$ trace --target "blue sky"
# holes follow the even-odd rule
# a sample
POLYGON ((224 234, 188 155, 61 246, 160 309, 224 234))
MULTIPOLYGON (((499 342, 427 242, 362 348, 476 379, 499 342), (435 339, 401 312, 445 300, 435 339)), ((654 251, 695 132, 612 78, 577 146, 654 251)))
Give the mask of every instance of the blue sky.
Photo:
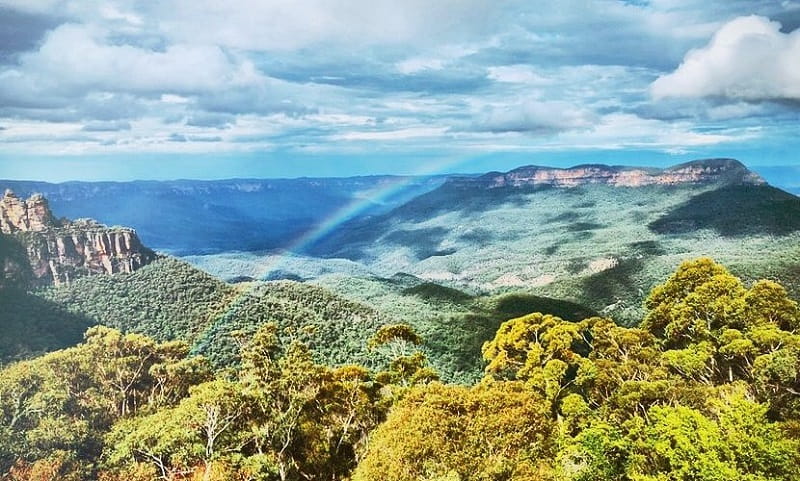
POLYGON ((505 170, 524 164, 564 166, 589 162, 664 166, 700 157, 735 157, 752 166, 800 165, 800 0, 652 0, 648 1, 384 0, 176 0, 169 2, 62 0, 0 0, 0 177, 54 181, 401 174, 505 170))

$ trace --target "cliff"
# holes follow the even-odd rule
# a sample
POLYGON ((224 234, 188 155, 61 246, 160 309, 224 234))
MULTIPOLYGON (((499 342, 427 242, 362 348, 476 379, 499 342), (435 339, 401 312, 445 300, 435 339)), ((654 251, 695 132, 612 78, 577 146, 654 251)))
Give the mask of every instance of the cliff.
POLYGON ((490 173, 477 178, 458 179, 453 182, 461 186, 480 186, 486 188, 534 186, 573 187, 590 184, 599 184, 620 187, 638 187, 652 185, 709 184, 718 183, 728 185, 762 185, 766 182, 735 159, 705 159, 689 162, 664 169, 597 165, 581 165, 565 169, 533 166, 521 167, 505 173, 490 173))
POLYGON ((0 232, 7 234, 11 234, 16 232, 35 231, 43 231, 58 225, 50 210, 46 199, 40 194, 35 194, 27 200, 19 199, 11 190, 6 190, 5 194, 0 202, 0 232))
POLYGON ((4 241, 0 245, 0 265, 5 283, 26 283, 36 285, 53 283, 57 285, 85 275, 131 272, 153 261, 157 257, 153 251, 144 247, 133 229, 118 227, 110 228, 91 220, 57 220, 53 215, 45 198, 38 194, 24 201, 10 191, 6 191, 0 202, 0 231, 4 241))

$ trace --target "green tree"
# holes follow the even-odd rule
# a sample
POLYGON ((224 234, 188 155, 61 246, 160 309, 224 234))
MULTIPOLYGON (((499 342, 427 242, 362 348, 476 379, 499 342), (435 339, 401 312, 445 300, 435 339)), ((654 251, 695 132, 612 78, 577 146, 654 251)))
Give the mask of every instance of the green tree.
POLYGON ((555 424, 550 418, 546 402, 520 382, 501 382, 485 382, 475 387, 448 386, 437 383, 414 387, 392 410, 387 420, 372 435, 365 457, 353 474, 353 481, 402 481, 458 479, 468 480, 521 479, 541 479, 549 471, 548 460, 552 454, 555 424))
POLYGON ((163 409, 153 414, 125 420, 117 424, 107 437, 107 445, 111 447, 107 455, 107 463, 113 467, 123 467, 140 462, 151 463, 165 480, 191 473, 198 465, 203 467, 203 481, 210 481, 215 461, 228 460, 232 454, 240 452, 249 441, 245 424, 247 403, 239 386, 231 381, 214 380, 192 388, 191 395, 174 407, 163 409))

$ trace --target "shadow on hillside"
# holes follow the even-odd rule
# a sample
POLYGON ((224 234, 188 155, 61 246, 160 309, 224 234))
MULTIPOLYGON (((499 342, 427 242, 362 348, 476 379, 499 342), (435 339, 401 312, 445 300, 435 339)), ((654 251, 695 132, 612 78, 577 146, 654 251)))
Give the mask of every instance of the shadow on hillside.
POLYGON ((701 229, 712 229, 724 237, 736 237, 757 234, 784 235, 800 230, 800 198, 770 186, 759 186, 740 185, 725 187, 697 195, 649 225, 650 230, 662 234, 680 234, 692 232, 701 229))
POLYGON ((568 321, 579 321, 590 317, 597 316, 596 312, 582 305, 568 301, 526 294, 515 293, 505 295, 499 298, 494 307, 496 314, 500 317, 509 319, 526 315, 535 312, 539 312, 554 315, 568 321))
POLYGON ((441 255, 436 247, 443 241, 449 230, 442 227, 433 227, 408 230, 400 230, 392 232, 385 236, 383 241, 396 244, 410 249, 418 259, 424 259, 436 255, 441 255))
POLYGON ((47 352, 72 346, 82 341, 84 332, 98 322, 82 315, 70 312, 63 306, 16 288, 0 289, 0 329, 3 333, 0 337, 0 363, 29 358, 47 352))

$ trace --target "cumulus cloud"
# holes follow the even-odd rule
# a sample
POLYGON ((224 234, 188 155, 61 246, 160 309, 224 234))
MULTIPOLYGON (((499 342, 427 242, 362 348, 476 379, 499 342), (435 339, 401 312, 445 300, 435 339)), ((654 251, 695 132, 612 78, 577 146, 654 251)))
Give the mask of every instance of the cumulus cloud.
POLYGON ((735 19, 721 27, 706 46, 689 52, 680 66, 673 72, 657 79, 651 86, 652 95, 657 99, 673 97, 721 97, 756 101, 781 99, 800 100, 800 30, 783 34, 780 23, 758 16, 747 16, 735 19))
POLYGON ((189 94, 218 89, 228 85, 249 85, 260 81, 260 75, 249 60, 233 58, 217 46, 182 44, 169 45, 163 52, 140 48, 130 45, 115 45, 108 40, 106 32, 83 25, 65 24, 50 32, 39 49, 22 57, 19 68, 3 74, 8 79, 17 79, 28 84, 38 84, 52 92, 67 88, 89 88, 104 91, 165 92, 189 94))

